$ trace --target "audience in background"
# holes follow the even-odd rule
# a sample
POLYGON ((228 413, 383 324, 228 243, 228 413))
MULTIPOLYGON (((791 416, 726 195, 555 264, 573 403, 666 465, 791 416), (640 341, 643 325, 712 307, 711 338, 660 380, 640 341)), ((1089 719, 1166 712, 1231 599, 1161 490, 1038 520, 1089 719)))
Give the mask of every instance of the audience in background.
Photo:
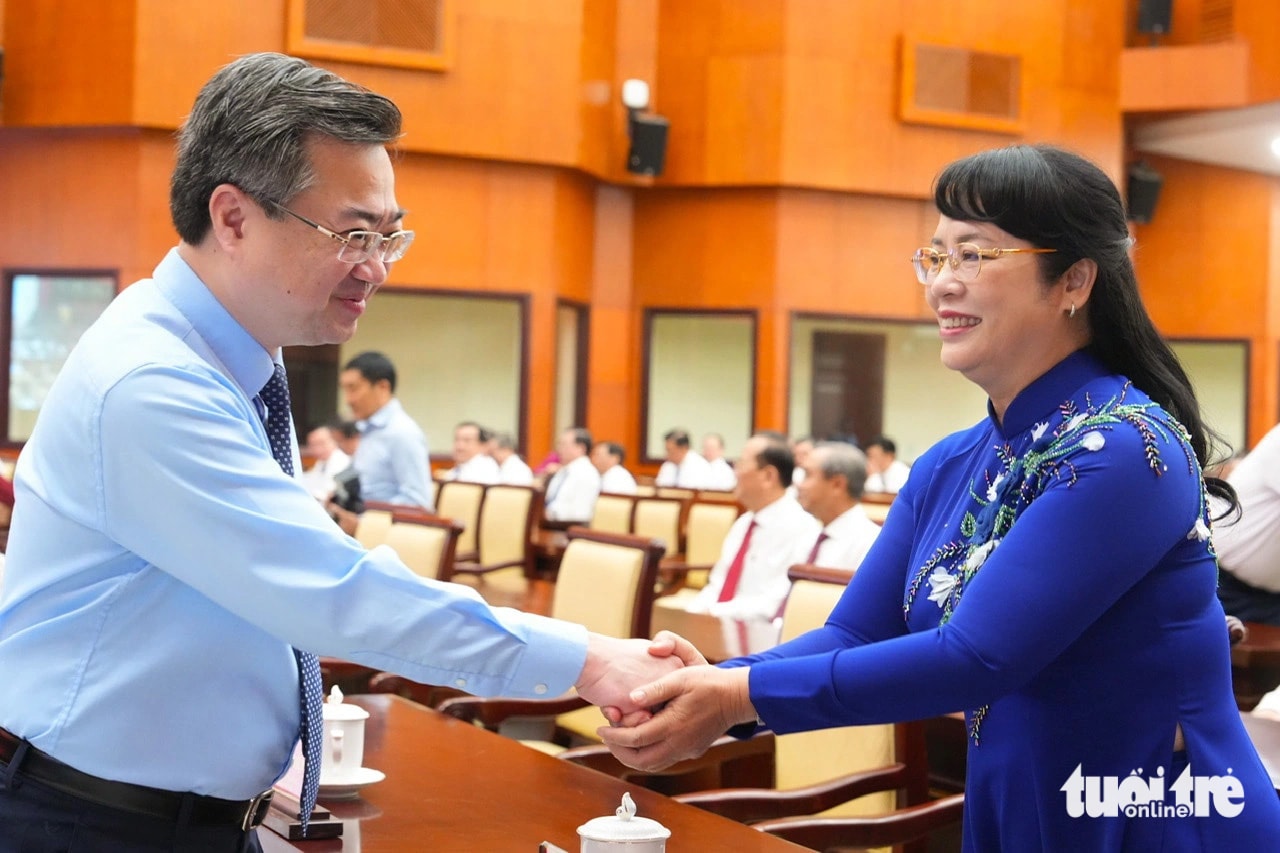
POLYGON ((637 484, 632 474, 624 467, 625 457, 625 450, 620 444, 613 442, 598 442, 591 451, 591 460, 601 476, 601 491, 606 493, 632 495, 637 494, 637 484))
POLYGON ((706 459, 690 448, 690 436, 687 430, 677 428, 669 431, 664 435, 666 458, 655 479, 655 485, 659 487, 675 487, 689 489, 709 489, 708 483, 710 467, 706 459))
MULTIPOLYGON (((1272 428, 1250 452, 1234 466, 1226 481, 1236 490, 1240 512, 1236 518, 1229 514, 1214 524, 1212 538, 1218 558, 1218 595, 1226 612, 1243 620, 1280 626, 1280 425, 1272 428)), ((1215 516, 1222 516, 1223 508, 1219 502, 1215 507, 1215 516)))
POLYGON ((499 431, 494 433, 490 442, 491 454, 499 468, 499 483, 509 485, 531 486, 534 481, 533 472, 524 460, 517 454, 514 437, 508 432, 499 431))
POLYGON ((350 456, 339 448, 332 429, 326 425, 321 425, 310 430, 307 435, 305 450, 315 461, 300 477, 310 493, 321 502, 327 502, 334 493, 334 477, 348 468, 352 462, 350 456))
POLYGON ((866 456, 854 446, 841 442, 823 442, 816 445, 808 455, 804 466, 807 473, 797 487, 798 503, 824 526, 799 561, 827 567, 856 570, 880 532, 880 527, 867 516, 859 503, 867 476, 866 456))
POLYGON ((397 377, 394 365, 385 354, 370 351, 357 355, 345 365, 340 375, 340 386, 346 402, 361 431, 361 437, 351 464, 359 476, 362 499, 432 508, 432 492, 429 486, 430 470, 427 439, 421 429, 404 410, 400 402, 394 395, 397 377))
POLYGON ((724 456, 724 446, 723 437, 717 433, 709 433, 703 438, 702 449, 702 454, 709 464, 709 470, 706 485, 702 488, 724 491, 730 491, 736 486, 736 476, 732 466, 724 456))
POLYGON ((488 485, 500 482, 500 469, 498 463, 484 451, 491 435, 481 425, 473 421, 465 421, 455 425, 452 455, 455 464, 448 474, 449 480, 484 484, 488 485))
POLYGON ((355 421, 347 420, 340 420, 331 424, 331 432, 338 448, 350 458, 354 458, 355 453, 359 443, 360 434, 358 426, 355 421))
POLYGON ((906 483, 910 469, 906 464, 896 459, 896 443, 887 437, 879 436, 868 443, 866 450, 867 466, 869 474, 865 489, 869 492, 890 493, 896 494, 906 483))
POLYGON ((735 466, 737 478, 735 497, 748 510, 736 520, 725 539, 719 558, 710 573, 707 585, 696 593, 685 606, 691 611, 740 618, 771 618, 777 614, 789 591, 788 567, 803 560, 803 554, 798 554, 798 544, 807 549, 819 532, 821 526, 788 492, 794 467, 794 456, 785 441, 756 435, 747 441, 735 466))
POLYGON ((546 486, 546 519, 563 522, 587 522, 593 517, 596 500, 601 490, 601 477, 588 455, 592 447, 592 439, 589 431, 584 428, 570 428, 561 433, 557 440, 556 451, 561 462, 558 469, 546 486))

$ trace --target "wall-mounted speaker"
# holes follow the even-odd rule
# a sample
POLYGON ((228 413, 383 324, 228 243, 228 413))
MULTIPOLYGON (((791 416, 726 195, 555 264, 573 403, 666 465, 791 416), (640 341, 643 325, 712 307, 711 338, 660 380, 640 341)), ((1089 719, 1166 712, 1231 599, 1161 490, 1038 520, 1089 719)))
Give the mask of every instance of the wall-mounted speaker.
POLYGON ((669 122, 666 118, 656 114, 635 112, 629 117, 630 141, 630 149, 628 153, 627 168, 629 172, 640 175, 657 176, 661 174, 664 168, 669 122))
POLYGON ((1140 162, 1130 166, 1127 183, 1128 218, 1139 224, 1148 224, 1154 215, 1164 179, 1159 173, 1144 163, 1140 162))
POLYGON ((1172 0, 1139 0, 1136 31, 1145 34, 1165 34, 1169 32, 1171 24, 1172 0))

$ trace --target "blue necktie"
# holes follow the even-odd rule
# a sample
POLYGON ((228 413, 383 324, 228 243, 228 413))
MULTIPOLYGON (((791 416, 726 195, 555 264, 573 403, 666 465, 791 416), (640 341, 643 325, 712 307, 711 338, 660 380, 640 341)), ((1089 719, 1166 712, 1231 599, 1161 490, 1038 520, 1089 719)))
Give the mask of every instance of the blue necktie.
MULTIPOLYGON (((322 682, 318 659, 314 654, 294 649, 300 674, 301 739, 305 763, 300 818, 305 836, 310 814, 317 800, 321 762, 322 732, 322 682)), ((266 408, 265 425, 273 456, 286 474, 293 476, 292 445, 290 423, 290 401, 286 374, 282 365, 276 363, 273 375, 258 395, 266 408)))

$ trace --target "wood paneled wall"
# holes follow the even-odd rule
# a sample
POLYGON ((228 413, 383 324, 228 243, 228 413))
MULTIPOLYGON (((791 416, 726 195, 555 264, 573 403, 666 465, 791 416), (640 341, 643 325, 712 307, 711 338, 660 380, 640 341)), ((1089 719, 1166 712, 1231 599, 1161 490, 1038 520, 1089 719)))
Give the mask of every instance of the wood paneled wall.
MULTIPOLYGON (((395 98, 406 114, 397 194, 420 238, 388 285, 531 294, 530 454, 538 458, 553 445, 555 306, 560 297, 592 305, 587 425, 635 449, 640 435, 641 315, 650 307, 747 308, 759 311, 756 414, 758 426, 786 429, 790 311, 904 319, 928 317, 906 257, 935 227, 927 195, 941 165, 979 149, 1024 141, 1051 141, 1080 150, 1119 180, 1125 167, 1118 77, 1130 20, 1113 0, 847 2, 843 0, 470 0, 458 3, 452 67, 436 73, 339 62, 333 70, 395 98), (1025 136, 905 123, 896 115, 902 44, 905 37, 1021 57, 1026 97, 1025 136), (671 120, 666 173, 655 181, 625 173, 626 121, 618 90, 629 76, 652 84, 652 109, 671 120)), ((261 0, 249 15, 237 4, 72 0, 50 5, 1 2, 6 63, 0 161, 0 266, 118 267, 124 283, 146 274, 175 239, 166 210, 172 134, 208 74, 237 54, 284 48, 285 2, 261 0)), ((1276 188, 1266 179, 1162 162, 1167 184, 1156 221, 1139 230, 1141 272, 1157 321, 1170 334, 1247 337, 1255 343, 1253 430, 1276 419, 1277 367, 1276 188), (1242 275, 1241 257, 1256 257, 1267 257, 1265 277, 1242 275)), ((1250 51, 1250 95, 1280 91, 1280 61, 1250 51)), ((1237 0, 1237 24, 1273 32, 1280 8, 1266 0, 1237 0)))

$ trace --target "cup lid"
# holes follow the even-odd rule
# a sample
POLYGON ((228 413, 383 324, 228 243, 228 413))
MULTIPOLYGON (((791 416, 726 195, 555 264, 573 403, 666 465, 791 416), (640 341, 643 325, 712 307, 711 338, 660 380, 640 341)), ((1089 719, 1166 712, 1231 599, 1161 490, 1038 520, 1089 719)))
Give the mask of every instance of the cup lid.
POLYGON ((369 712, 359 706, 343 702, 343 695, 338 685, 333 685, 329 696, 323 704, 322 715, 324 720, 337 721, 352 721, 365 719, 370 716, 369 712))
POLYGON ((665 839, 671 836, 671 831, 653 819, 635 816, 635 805, 629 793, 623 795, 622 804, 616 811, 616 815, 599 817, 589 820, 576 830, 582 838, 596 841, 649 841, 665 839))

